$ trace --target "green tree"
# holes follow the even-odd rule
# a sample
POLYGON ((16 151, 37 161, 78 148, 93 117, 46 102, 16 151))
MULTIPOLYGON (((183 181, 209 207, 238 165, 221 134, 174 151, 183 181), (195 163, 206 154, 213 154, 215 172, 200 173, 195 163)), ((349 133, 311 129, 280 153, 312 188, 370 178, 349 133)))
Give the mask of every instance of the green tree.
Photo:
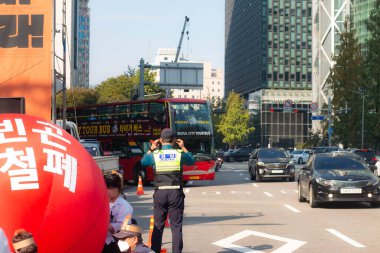
POLYGON ((225 100, 222 99, 218 97, 210 97, 206 99, 210 101, 210 106, 212 122, 213 126, 214 140, 215 147, 219 149, 224 147, 223 140, 223 135, 218 130, 218 125, 220 124, 222 117, 225 113, 225 109, 226 105, 225 100))
POLYGON ((98 103, 102 104, 103 103, 118 102, 127 101, 131 100, 135 93, 137 88, 136 76, 128 76, 123 74, 116 77, 112 77, 102 82, 95 88, 99 95, 98 103))
POLYGON ((245 100, 236 93, 232 91, 228 96, 227 100, 226 109, 226 113, 221 117, 221 121, 218 127, 218 131, 224 136, 223 141, 224 143, 228 143, 230 147, 235 146, 247 140, 250 133, 254 131, 254 127, 250 127, 250 116, 248 110, 244 108, 245 100))
MULTIPOLYGON (((79 106, 88 105, 92 105, 97 103, 99 95, 97 91, 95 89, 91 88, 71 88, 73 89, 69 89, 66 91, 67 103, 67 107, 79 106)), ((61 108, 62 106, 62 93, 61 91, 58 95, 57 93, 56 102, 57 108, 61 108)))
POLYGON ((355 37, 355 31, 350 25, 350 21, 347 17, 344 24, 344 29, 340 35, 341 42, 338 55, 334 56, 333 59, 336 63, 332 69, 329 81, 334 95, 332 100, 332 104, 335 111, 346 108, 346 106, 352 110, 348 113, 335 113, 333 117, 334 135, 334 141, 340 142, 345 146, 359 146, 361 140, 360 136, 361 124, 361 102, 360 95, 352 91, 358 91, 363 88, 363 79, 364 75, 363 62, 358 41, 355 37))
POLYGON ((366 92, 366 110, 369 112, 366 119, 366 130, 365 137, 367 145, 375 148, 379 148, 380 138, 380 117, 380 96, 378 95, 380 90, 380 0, 377 0, 374 7, 370 13, 370 16, 366 24, 370 37, 366 42, 367 51, 365 57, 366 79, 366 84, 365 88, 366 92), (371 129, 371 131, 367 130, 371 129))

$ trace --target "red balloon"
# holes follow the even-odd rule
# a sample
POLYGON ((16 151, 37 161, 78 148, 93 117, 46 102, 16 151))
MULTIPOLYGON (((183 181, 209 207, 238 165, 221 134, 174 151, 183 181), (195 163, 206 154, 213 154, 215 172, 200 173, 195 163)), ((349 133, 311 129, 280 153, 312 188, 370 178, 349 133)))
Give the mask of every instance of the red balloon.
POLYGON ((65 131, 51 123, 36 117, 18 114, 0 114, 0 225, 8 237, 10 246, 15 230, 22 228, 32 233, 40 253, 60 252, 65 253, 101 252, 104 244, 110 217, 107 191, 101 171, 87 151, 83 148, 81 144, 65 131))

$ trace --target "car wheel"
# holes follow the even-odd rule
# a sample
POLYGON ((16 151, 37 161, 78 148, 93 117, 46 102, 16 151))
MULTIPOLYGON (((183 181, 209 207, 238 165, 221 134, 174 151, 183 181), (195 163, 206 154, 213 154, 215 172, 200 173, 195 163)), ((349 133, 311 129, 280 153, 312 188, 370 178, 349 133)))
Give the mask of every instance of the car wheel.
POLYGON ((261 180, 261 179, 259 175, 258 171, 256 171, 255 176, 255 180, 256 182, 260 182, 261 180))
POLYGON ((300 202, 304 202, 307 200, 305 199, 307 198, 303 197, 302 192, 302 190, 300 182, 298 184, 298 201, 300 202))
POLYGON ((303 164, 303 160, 301 156, 298 160, 298 164, 303 164))
POLYGON ((371 202, 370 204, 372 208, 379 208, 380 206, 380 202, 376 202, 378 201, 374 202, 371 202))
POLYGON ((252 172, 252 170, 250 167, 249 172, 250 176, 250 180, 253 181, 255 180, 255 176, 252 172))
POLYGON ((310 185, 309 188, 309 204, 311 208, 316 208, 318 206, 315 200, 314 191, 312 185, 310 185))
POLYGON ((235 159, 232 157, 230 157, 229 160, 229 162, 235 162, 235 159))
POLYGON ((289 180, 289 182, 294 182, 295 181, 295 177, 290 177, 289 180))

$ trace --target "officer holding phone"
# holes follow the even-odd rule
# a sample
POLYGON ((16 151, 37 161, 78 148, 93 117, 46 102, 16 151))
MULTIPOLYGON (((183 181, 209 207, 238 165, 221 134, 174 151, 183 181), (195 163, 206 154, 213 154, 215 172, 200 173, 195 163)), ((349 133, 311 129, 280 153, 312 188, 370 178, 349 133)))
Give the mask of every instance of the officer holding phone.
POLYGON ((171 128, 166 128, 161 131, 160 139, 153 141, 150 148, 141 161, 142 167, 154 166, 154 172, 155 191, 153 196, 154 206, 154 227, 152 237, 152 250, 158 253, 161 251, 162 237, 167 216, 169 213, 172 235, 172 253, 178 253, 182 252, 183 246, 183 241, 182 228, 184 209, 184 199, 182 175, 183 175, 183 165, 193 165, 195 161, 191 153, 185 148, 183 140, 174 138, 174 132, 171 128), (176 143, 180 149, 176 149, 173 147, 176 143))

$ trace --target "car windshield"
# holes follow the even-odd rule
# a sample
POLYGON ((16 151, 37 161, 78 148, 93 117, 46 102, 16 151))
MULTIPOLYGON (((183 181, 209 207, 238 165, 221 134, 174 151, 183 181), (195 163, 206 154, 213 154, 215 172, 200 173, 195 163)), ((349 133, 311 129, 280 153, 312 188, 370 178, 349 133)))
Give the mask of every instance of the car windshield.
POLYGON ((304 152, 302 151, 294 151, 290 154, 302 154, 304 152))
POLYGON ((288 156, 285 151, 281 150, 273 149, 262 149, 264 150, 259 150, 259 154, 258 152, 259 158, 287 158, 288 156))
POLYGON ((352 157, 320 157, 315 160, 314 168, 317 170, 362 170, 366 169, 366 165, 362 162, 352 157))

